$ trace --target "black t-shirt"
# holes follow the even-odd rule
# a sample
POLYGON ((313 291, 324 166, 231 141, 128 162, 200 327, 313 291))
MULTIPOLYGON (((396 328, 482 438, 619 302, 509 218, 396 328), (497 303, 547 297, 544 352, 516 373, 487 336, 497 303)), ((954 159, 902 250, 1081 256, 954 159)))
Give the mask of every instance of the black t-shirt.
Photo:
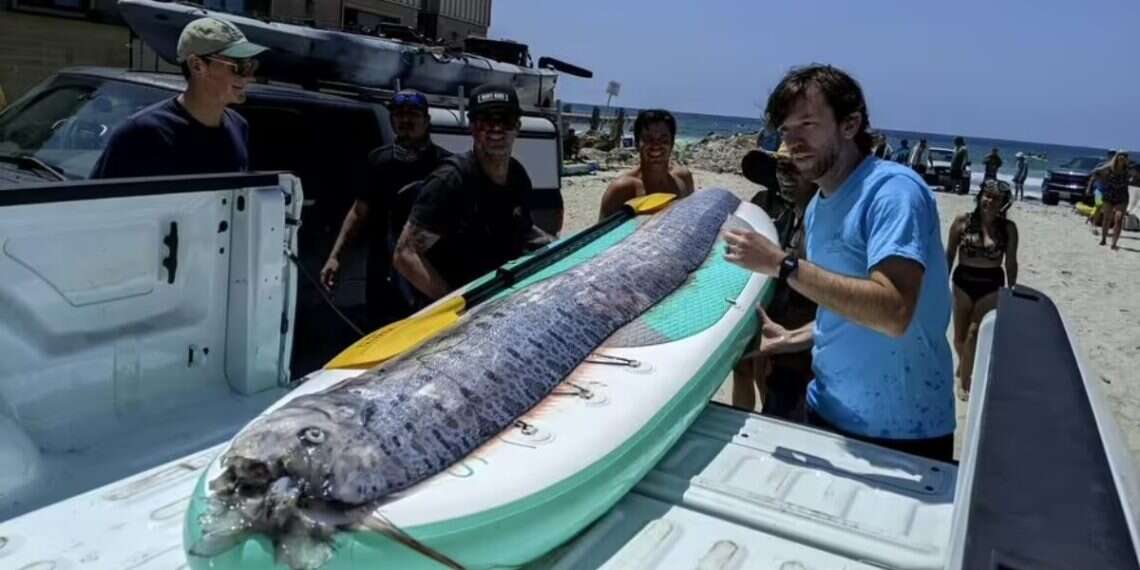
POLYGON ((511 158, 506 186, 497 185, 486 176, 472 151, 446 159, 421 186, 409 219, 414 224, 442 237, 427 253, 427 259, 439 272, 450 287, 457 288, 527 252, 527 238, 534 227, 526 196, 532 191, 531 181, 524 168, 517 160, 511 158))
POLYGON ((394 143, 374 149, 368 156, 370 176, 356 198, 367 203, 377 222, 383 220, 382 224, 377 223, 371 237, 373 247, 384 245, 390 254, 407 220, 418 193, 418 185, 414 184, 427 178, 451 152, 431 143, 412 160, 408 161, 397 158, 398 149, 394 143))
POLYGON ((249 170, 248 133, 248 122, 234 110, 226 109, 219 127, 206 126, 193 117, 174 97, 142 110, 117 127, 91 173, 91 178, 110 178, 234 172, 243 172, 249 170))
POLYGON ((368 229, 369 243, 366 284, 366 299, 378 311, 383 304, 390 320, 407 316, 430 301, 421 296, 391 268, 391 260, 398 240, 418 192, 418 183, 428 177, 451 152, 431 143, 412 160, 402 160, 396 155, 404 151, 391 144, 374 149, 368 156, 368 175, 357 194, 358 199, 368 204, 371 215, 368 229))
POLYGON ((984 164, 985 168, 985 178, 991 178, 996 177, 997 173, 1003 162, 999 156, 991 154, 986 159, 984 164))
POLYGON ((950 175, 954 177, 961 177, 964 173, 964 169, 965 165, 968 160, 968 152, 967 147, 963 146, 955 149, 952 158, 950 168, 950 175))

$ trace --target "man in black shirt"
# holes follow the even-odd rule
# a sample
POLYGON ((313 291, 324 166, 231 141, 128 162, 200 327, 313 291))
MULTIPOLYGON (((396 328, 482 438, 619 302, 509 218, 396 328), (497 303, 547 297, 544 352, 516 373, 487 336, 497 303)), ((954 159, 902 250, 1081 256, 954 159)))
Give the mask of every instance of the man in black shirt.
MULTIPOLYGON (((761 310, 761 327, 751 345, 754 349, 735 366, 732 403, 736 407, 751 410, 755 409, 756 393, 762 397, 762 414, 794 421, 804 421, 806 390, 812 377, 810 349, 798 352, 766 354, 760 352, 761 339, 772 332, 771 323, 788 323, 788 327, 801 327, 816 317, 816 304, 782 282, 777 287, 769 305, 768 314, 761 310)), ((768 187, 769 197, 781 206, 766 210, 776 226, 781 246, 789 253, 801 258, 805 257, 803 218, 808 205, 817 191, 817 186, 798 171, 784 143, 773 154, 763 150, 750 151, 742 161, 742 171, 749 180, 768 187)))
POLYGON ((371 327, 378 327, 408 315, 424 305, 425 300, 403 278, 391 271, 391 261, 397 240, 407 220, 417 193, 418 183, 430 175, 450 153, 430 140, 430 116, 427 98, 420 92, 411 89, 398 92, 389 105, 389 115, 396 139, 394 143, 377 148, 369 154, 369 165, 372 178, 365 184, 345 218, 339 235, 321 272, 321 282, 327 288, 333 288, 340 265, 340 255, 362 229, 366 227, 370 241, 366 281, 366 302, 371 327))
POLYGON ((508 261, 550 242, 552 238, 534 225, 527 202, 532 187, 530 179, 522 165, 510 155, 521 125, 521 111, 516 92, 508 87, 485 85, 472 91, 468 105, 474 150, 447 159, 421 186, 407 223, 400 236, 393 261, 395 269, 428 299, 438 299, 508 261))
POLYGON ((245 171, 249 169, 248 124, 238 113, 226 107, 245 101, 245 90, 257 66, 256 56, 267 49, 248 41, 234 24, 211 18, 200 18, 187 24, 179 37, 177 55, 187 82, 187 89, 177 96, 151 106, 132 116, 115 130, 91 174, 91 178, 113 178, 245 171))

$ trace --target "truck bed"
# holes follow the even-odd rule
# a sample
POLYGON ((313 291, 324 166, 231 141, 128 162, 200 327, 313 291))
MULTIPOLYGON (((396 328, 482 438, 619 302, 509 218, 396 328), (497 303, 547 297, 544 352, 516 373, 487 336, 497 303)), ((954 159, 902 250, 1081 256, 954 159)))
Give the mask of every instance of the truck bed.
MULTIPOLYGON (((830 568, 941 568, 946 564, 957 472, 956 466, 930 461, 712 403, 668 454, 614 509, 571 542, 531 566, 538 568, 830 568)), ((186 504, 197 479, 221 446, 216 446, 0 524, 0 567, 173 569, 186 567, 182 544, 182 526, 186 504)))

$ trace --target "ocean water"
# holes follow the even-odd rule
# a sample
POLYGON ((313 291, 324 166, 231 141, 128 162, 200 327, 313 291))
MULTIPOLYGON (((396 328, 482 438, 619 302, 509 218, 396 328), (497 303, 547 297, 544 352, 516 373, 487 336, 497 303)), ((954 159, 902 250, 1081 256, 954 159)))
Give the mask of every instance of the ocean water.
MULTIPOLYGON (((1015 174, 1015 153, 1020 152, 1045 156, 1047 161, 1029 160, 1030 178, 1041 178, 1049 168, 1063 165, 1073 158, 1090 156, 1106 158, 1108 149, 977 137, 973 137, 966 133, 960 133, 966 140, 973 172, 982 173, 984 156, 996 147, 1003 161, 1000 174, 1011 177, 1015 174)), ((758 118, 740 117, 674 112, 678 125, 678 145, 691 144, 710 134, 729 135, 740 133, 758 133, 763 125, 758 118)), ((912 148, 921 138, 926 138, 930 147, 953 148, 953 140, 958 134, 929 133, 880 129, 893 149, 898 149, 902 139, 908 139, 912 148)), ((573 103, 568 105, 571 113, 589 115, 595 105, 573 103)), ((583 132, 588 124, 588 119, 571 119, 570 125, 583 132)), ((626 108, 627 126, 631 128, 637 110, 626 108)), ((616 116, 617 106, 607 109, 602 105, 602 117, 616 116)))

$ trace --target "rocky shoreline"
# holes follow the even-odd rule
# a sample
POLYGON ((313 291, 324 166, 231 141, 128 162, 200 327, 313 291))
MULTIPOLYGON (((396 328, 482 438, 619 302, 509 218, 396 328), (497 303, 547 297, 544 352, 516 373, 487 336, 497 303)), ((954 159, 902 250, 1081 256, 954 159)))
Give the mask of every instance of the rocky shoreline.
MULTIPOLYGON (((674 158, 679 164, 684 164, 690 168, 719 173, 739 173, 742 158, 750 150, 757 148, 757 133, 742 133, 733 135, 711 134, 695 142, 675 147, 674 158)), ((618 148, 607 150, 590 145, 580 149, 579 156, 582 161, 594 163, 601 169, 623 169, 636 165, 637 155, 634 150, 618 148)), ((594 141, 586 139, 583 144, 589 144, 594 141)))

